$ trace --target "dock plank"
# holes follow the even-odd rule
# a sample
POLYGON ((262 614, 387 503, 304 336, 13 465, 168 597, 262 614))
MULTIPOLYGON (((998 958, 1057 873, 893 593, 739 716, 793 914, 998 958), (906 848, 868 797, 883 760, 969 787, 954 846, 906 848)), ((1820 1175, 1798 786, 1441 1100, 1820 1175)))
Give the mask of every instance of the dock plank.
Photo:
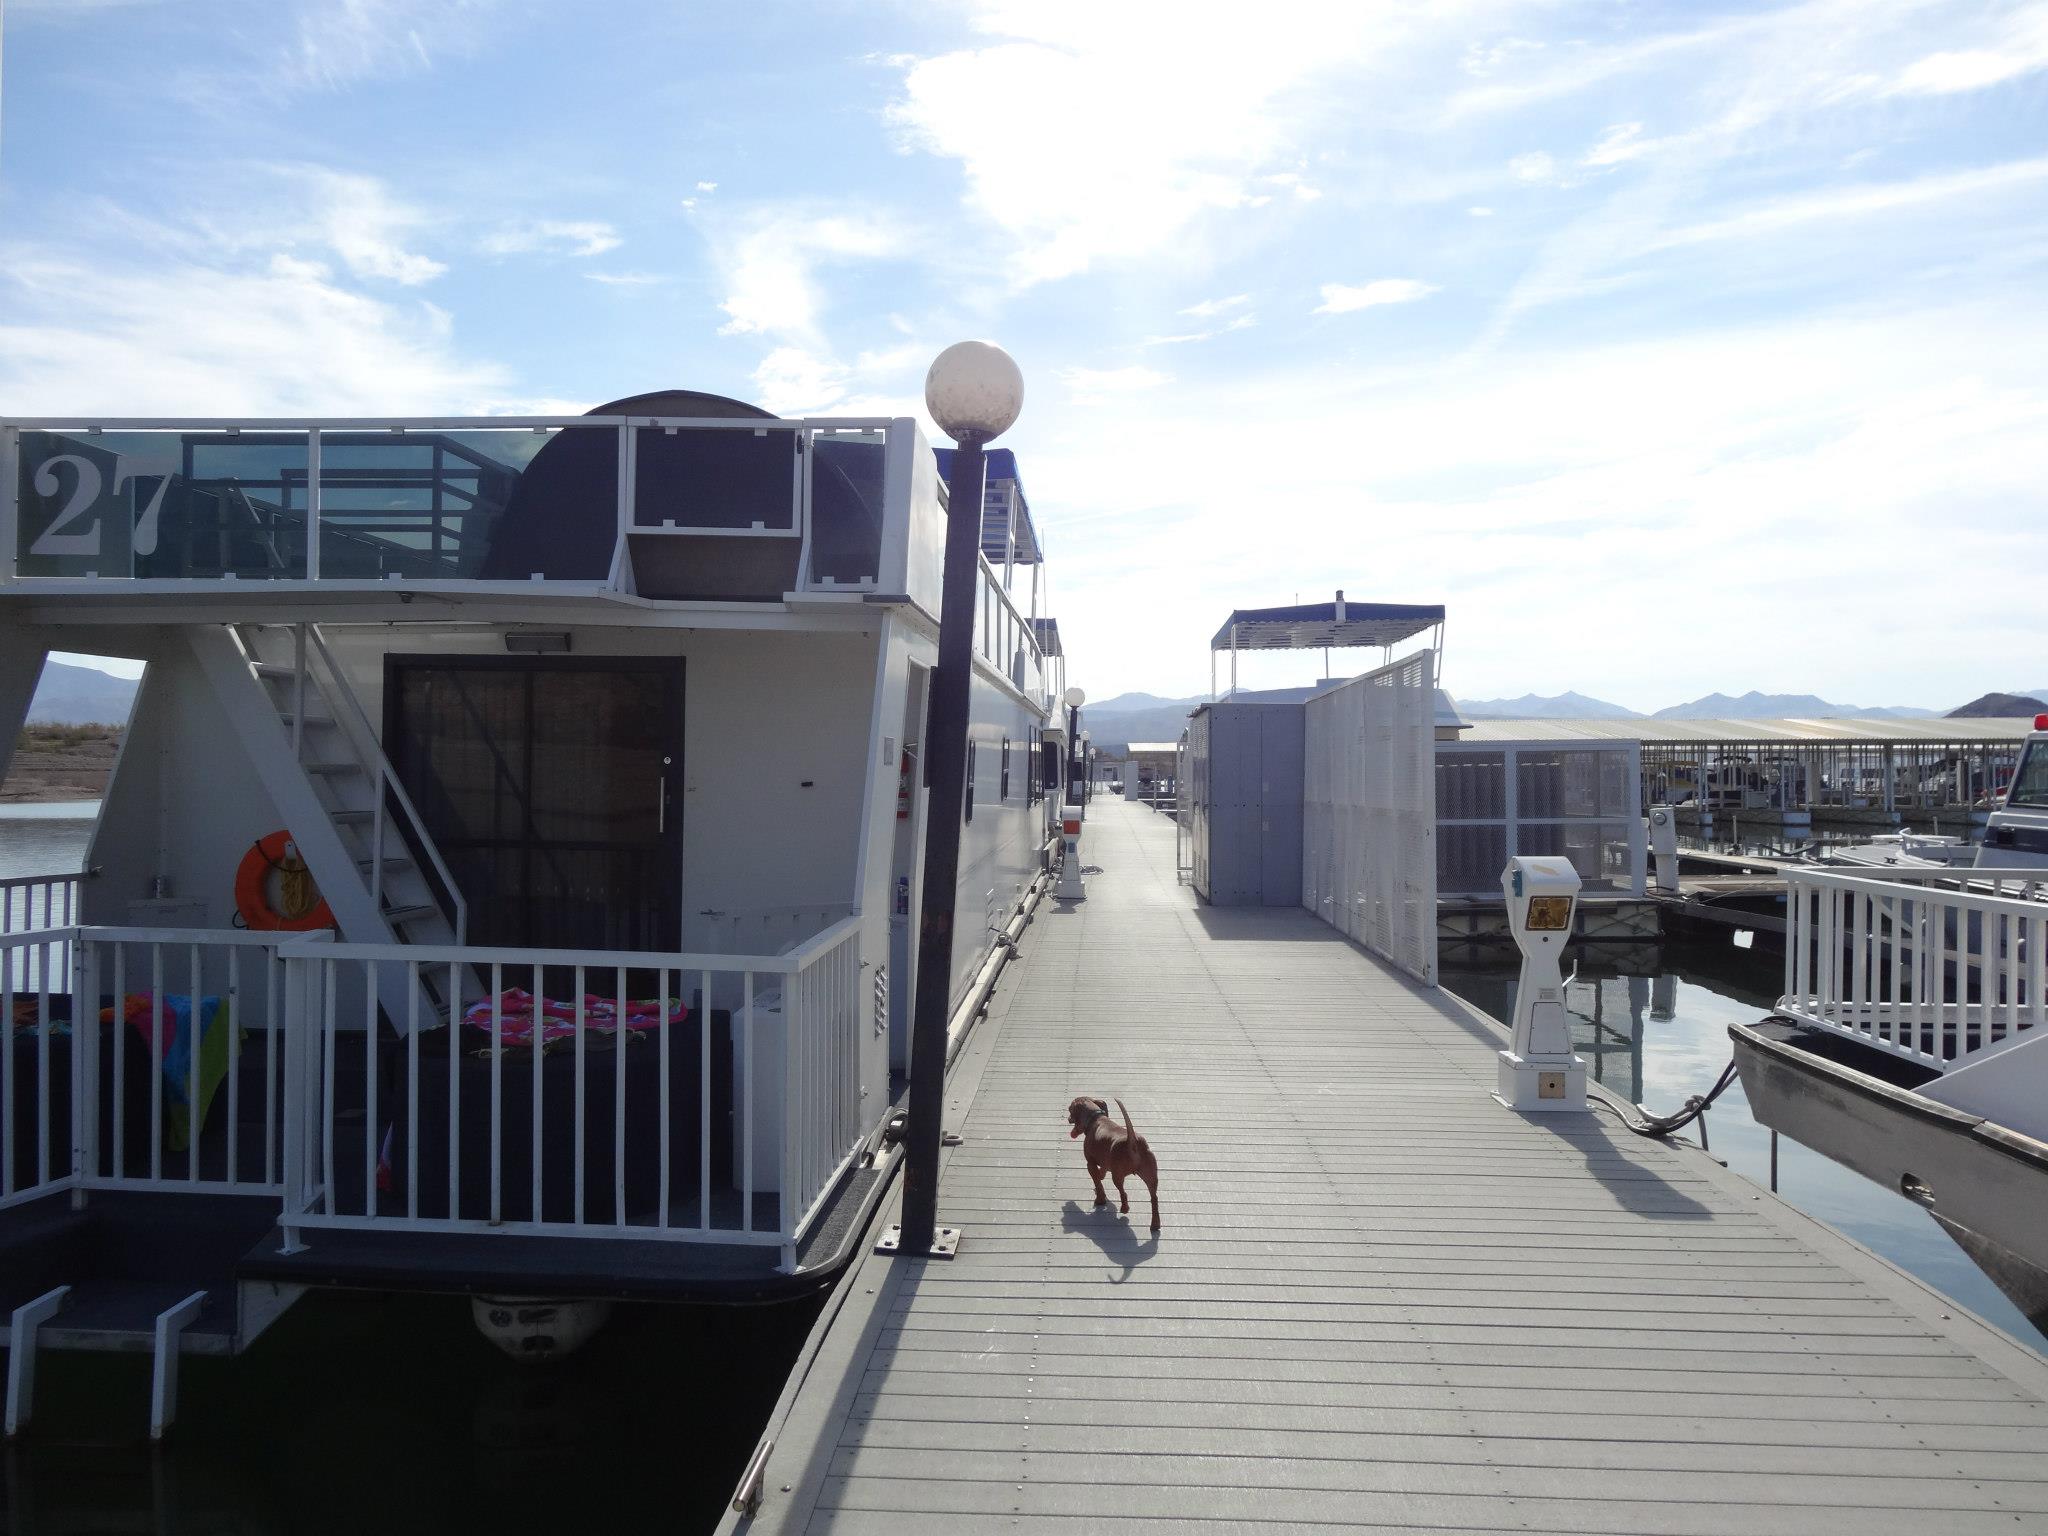
POLYGON ((1305 912, 1205 910, 1172 878, 1172 825, 1144 809, 1108 803, 1090 813, 1088 901, 1040 913, 954 1075, 940 1214, 967 1232, 955 1262, 865 1258, 844 1283, 843 1303, 779 1410, 761 1513, 730 1526, 780 1532, 1014 1532, 1112 1520, 1138 1529, 1614 1533, 2048 1533, 2048 1364, 1691 1148, 1630 1137, 1609 1114, 1521 1118, 1490 1100, 1497 1032, 1459 1004, 1388 971, 1305 912), (1146 1196, 1133 1184, 1131 1217, 1097 1208, 1063 1111, 1078 1092, 1120 1099, 1161 1158, 1163 1234, 1151 1237, 1146 1196))

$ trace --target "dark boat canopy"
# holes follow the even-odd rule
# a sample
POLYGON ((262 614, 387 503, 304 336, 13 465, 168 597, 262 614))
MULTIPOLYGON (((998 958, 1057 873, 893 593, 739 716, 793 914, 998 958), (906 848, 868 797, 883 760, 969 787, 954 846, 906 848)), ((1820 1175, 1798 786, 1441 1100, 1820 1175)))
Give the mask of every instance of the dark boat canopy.
POLYGON ((1446 610, 1442 605, 1394 604, 1347 602, 1340 589, 1333 602, 1315 604, 1234 611, 1212 640, 1212 651, 1285 650, 1354 647, 1389 647, 1443 624, 1446 610))

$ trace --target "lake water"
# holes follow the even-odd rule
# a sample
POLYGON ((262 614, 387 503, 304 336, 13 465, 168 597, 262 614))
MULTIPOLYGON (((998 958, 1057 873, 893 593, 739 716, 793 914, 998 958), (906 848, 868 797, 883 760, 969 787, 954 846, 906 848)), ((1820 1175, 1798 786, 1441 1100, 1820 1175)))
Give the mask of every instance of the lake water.
POLYGON ((99 807, 97 800, 36 804, 0 804, 0 879, 20 876, 76 872, 82 868, 99 807))
MULTIPOLYGON (((1782 988, 1782 951, 1737 948, 1731 939, 1636 946, 1575 945, 1566 955, 1566 970, 1577 966, 1578 982, 1567 988, 1576 1048, 1606 1087, 1656 1113, 1673 1113, 1692 1094, 1707 1092, 1732 1057, 1727 1025, 1754 1022, 1770 1010, 1782 988)), ((2048 1340, 1982 1273, 1920 1206, 1782 1136, 1778 1140, 1777 1192, 1790 1203, 1852 1238, 2037 1350, 2048 1352, 2048 1340)), ((1505 1023, 1512 1016, 1518 961, 1503 946, 1446 945, 1439 965, 1444 986, 1505 1023)), ((1738 1079, 1706 1115, 1708 1146, 1732 1169, 1769 1188, 1772 1132, 1752 1119, 1738 1079)))

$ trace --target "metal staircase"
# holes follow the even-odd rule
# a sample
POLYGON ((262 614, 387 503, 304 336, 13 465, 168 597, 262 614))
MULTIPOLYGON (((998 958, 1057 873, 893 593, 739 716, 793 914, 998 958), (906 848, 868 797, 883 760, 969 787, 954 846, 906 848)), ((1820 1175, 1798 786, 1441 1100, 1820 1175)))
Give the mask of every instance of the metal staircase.
MULTIPOLYGON (((466 941, 467 913, 465 900, 316 625, 237 625, 186 634, 345 940, 352 942, 459 946, 466 941)), ((379 989, 386 1015, 401 1032, 415 1002, 405 994, 402 967, 391 966, 379 989)), ((428 968, 421 968, 422 983, 436 1018, 441 1004, 428 968)))

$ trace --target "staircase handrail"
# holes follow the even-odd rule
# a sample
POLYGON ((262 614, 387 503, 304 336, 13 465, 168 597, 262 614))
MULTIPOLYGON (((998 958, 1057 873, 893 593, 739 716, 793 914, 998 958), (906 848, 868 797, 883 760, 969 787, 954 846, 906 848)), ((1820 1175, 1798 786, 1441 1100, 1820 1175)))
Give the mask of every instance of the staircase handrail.
POLYGON ((466 943, 467 903, 417 808, 383 752, 380 741, 334 659, 317 624, 308 624, 309 654, 317 656, 333 686, 321 689, 337 712, 337 722, 354 740, 358 757, 371 769, 376 783, 371 844, 373 900, 380 900, 383 853, 383 820, 387 788, 410 826, 414 845, 424 851, 454 907, 453 917, 454 941, 458 947, 466 943))

